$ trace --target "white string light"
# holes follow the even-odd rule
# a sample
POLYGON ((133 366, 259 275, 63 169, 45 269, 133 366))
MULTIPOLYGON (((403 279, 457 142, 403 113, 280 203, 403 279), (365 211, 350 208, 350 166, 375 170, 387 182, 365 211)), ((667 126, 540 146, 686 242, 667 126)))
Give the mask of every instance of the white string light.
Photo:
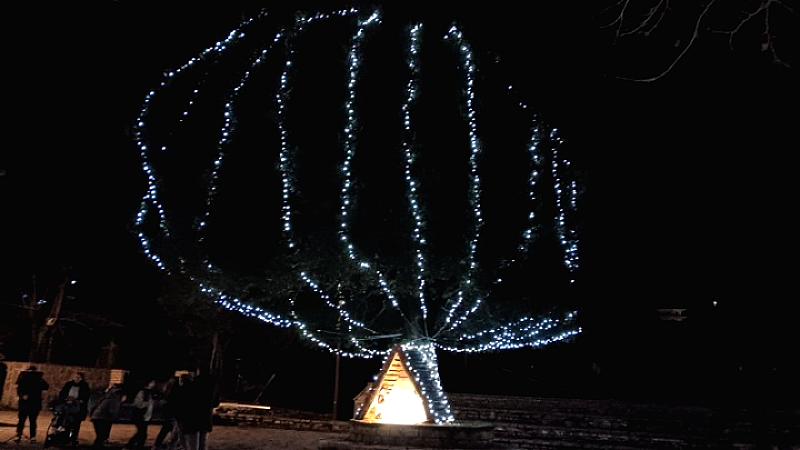
MULTIPOLYGON (((365 20, 359 22, 358 30, 352 40, 349 55, 349 77, 348 100, 344 107, 347 112, 347 124, 345 128, 345 161, 343 165, 344 183, 341 193, 341 207, 340 234, 343 243, 348 250, 348 257, 354 261, 358 260, 347 236, 348 222, 346 218, 349 211, 349 188, 352 176, 349 169, 355 150, 354 131, 356 119, 353 103, 355 96, 355 85, 359 64, 359 45, 364 36, 364 27, 379 23, 379 16, 376 11, 365 20)), ((291 194, 294 190, 293 183, 294 176, 291 164, 289 134, 285 127, 286 111, 286 102, 289 98, 289 83, 293 66, 294 50, 290 47, 287 51, 287 57, 281 77, 280 91, 276 97, 279 107, 279 128, 281 139, 280 169, 283 187, 282 202, 284 233, 289 248, 294 248, 295 244, 292 234, 292 219, 291 194)), ((325 306, 336 310, 340 317, 353 329, 367 329, 363 322, 355 320, 345 308, 346 304, 342 302, 336 303, 330 301, 330 296, 309 274, 302 272, 299 277, 324 301, 325 306)), ((295 26, 295 34, 299 34, 307 24, 327 17, 318 14, 309 19, 299 19, 295 26)), ((364 347, 360 340, 353 336, 350 341, 361 353, 373 356, 375 352, 364 347)), ((321 339, 314 337, 306 327, 301 327, 302 334, 319 345, 329 349, 334 347, 324 345, 321 339)), ((355 9, 339 11, 338 15, 343 16, 358 13, 355 9)), ((369 262, 361 261, 358 266, 364 271, 370 268, 369 262)), ((394 306, 399 307, 395 298, 388 292, 394 306)), ((387 283, 381 278, 382 286, 387 283)), ((294 310, 292 314, 296 317, 294 310)))
POLYGON ((412 234, 413 249, 416 262, 417 295, 423 320, 423 326, 426 326, 428 313, 425 292, 426 281, 425 277, 426 267, 426 260, 424 254, 425 243, 423 218, 416 187, 420 184, 412 175, 412 168, 415 156, 412 152, 412 129, 411 108, 418 96, 420 69, 420 38, 422 30, 422 24, 418 23, 411 27, 409 34, 409 46, 407 64, 409 71, 409 78, 406 89, 406 96, 401 107, 403 114, 403 139, 401 144, 405 158, 404 169, 408 201, 414 223, 412 234))
POLYGON ((434 344, 428 340, 419 340, 405 343, 401 347, 406 356, 407 367, 420 388, 420 392, 435 423, 447 423, 454 422, 455 418, 450 408, 448 399, 442 386, 438 370, 438 362, 434 344))
POLYGON ((470 179, 469 199, 473 217, 472 236, 469 242, 467 261, 468 266, 467 273, 462 282, 455 301, 451 303, 444 321, 446 330, 451 330, 458 326, 481 305, 482 300, 477 292, 472 288, 475 274, 478 268, 476 254, 483 221, 481 210, 481 187, 478 171, 481 148, 478 137, 476 113, 473 103, 474 95, 474 75, 476 71, 471 46, 463 37, 462 33, 455 25, 449 29, 445 39, 451 39, 457 47, 461 58, 461 67, 465 75, 465 90, 464 94, 470 147, 469 167, 470 171, 470 179), (475 297, 467 300, 472 302, 469 307, 464 307, 465 296, 475 297), (454 320, 454 316, 460 311, 460 316, 454 320))
POLYGON ((577 186, 575 181, 571 182, 568 189, 564 188, 560 169, 570 167, 570 161, 559 159, 559 149, 563 142, 555 127, 551 132, 550 138, 556 143, 552 150, 552 170, 558 215, 557 216, 555 225, 559 242, 564 252, 563 260, 570 273, 570 283, 575 283, 575 273, 579 266, 578 243, 577 232, 574 228, 570 228, 567 223, 567 210, 574 210, 577 206, 577 186))
POLYGON ((343 179, 340 200, 340 223, 339 236, 347 257, 352 261, 362 270, 367 271, 371 269, 378 281, 380 287, 395 308, 402 314, 399 302, 383 273, 373 264, 358 255, 349 234, 350 228, 350 218, 353 208, 353 202, 351 196, 353 181, 352 168, 352 162, 356 152, 356 131, 358 127, 357 115, 355 109, 356 88, 361 60, 360 46, 365 37, 364 28, 368 25, 379 24, 379 16, 376 11, 367 20, 362 22, 352 39, 348 56, 348 95, 344 107, 347 117, 345 126, 343 131, 344 139, 343 143, 345 156, 341 168, 343 179))
MULTIPOLYGON (((158 215, 159 227, 165 237, 169 237, 169 229, 165 209, 159 198, 157 186, 157 178, 150 161, 150 155, 151 148, 148 143, 149 139, 147 126, 151 103, 156 94, 165 89, 170 87, 174 79, 193 68, 201 61, 218 56, 227 49, 230 44, 244 38, 243 28, 259 19, 264 18, 267 12, 262 12, 259 16, 244 20, 240 26, 230 32, 227 38, 214 44, 175 70, 164 73, 158 88, 152 90, 146 95, 143 106, 139 114, 136 124, 134 139, 139 149, 143 170, 146 176, 148 188, 142 199, 140 208, 136 216, 135 225, 142 228, 148 214, 148 210, 155 209, 158 215)), ((138 234, 145 255, 156 263, 157 267, 163 270, 167 269, 161 257, 153 251, 150 241, 141 230, 138 234)), ((195 89, 187 107, 183 111, 178 122, 182 123, 189 113, 189 109, 194 103, 199 91, 195 89)), ((167 146, 160 146, 161 151, 167 151, 167 146)))

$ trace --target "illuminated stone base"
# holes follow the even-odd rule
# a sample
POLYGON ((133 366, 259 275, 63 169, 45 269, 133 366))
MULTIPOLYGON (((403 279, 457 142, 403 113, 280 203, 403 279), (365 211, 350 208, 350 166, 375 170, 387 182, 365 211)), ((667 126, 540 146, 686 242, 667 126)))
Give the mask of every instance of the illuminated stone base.
POLYGON ((494 425, 483 422, 461 422, 446 424, 422 424, 406 425, 350 420, 351 426, 349 436, 344 440, 320 440, 319 450, 363 450, 392 448, 417 449, 488 449, 496 448, 493 442, 493 435, 494 425))

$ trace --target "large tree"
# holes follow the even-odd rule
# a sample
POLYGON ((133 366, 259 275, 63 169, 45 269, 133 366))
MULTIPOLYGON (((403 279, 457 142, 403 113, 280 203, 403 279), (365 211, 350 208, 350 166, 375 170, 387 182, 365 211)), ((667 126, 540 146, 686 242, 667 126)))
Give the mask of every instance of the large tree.
POLYGON ((145 254, 166 271, 191 280, 210 301, 277 326, 295 328, 312 343, 341 355, 363 357, 386 356, 390 347, 398 343, 415 363, 415 374, 437 423, 453 420, 438 378, 435 350, 471 352, 538 346, 572 337, 581 331, 576 322, 579 259, 577 229, 581 171, 565 158, 571 150, 554 127, 537 117, 495 67, 496 60, 477 53, 459 26, 436 21, 430 25, 381 16, 380 12, 351 9, 275 21, 267 12, 246 20, 226 37, 176 69, 165 73, 160 85, 147 95, 135 132, 148 185, 136 222, 145 254))

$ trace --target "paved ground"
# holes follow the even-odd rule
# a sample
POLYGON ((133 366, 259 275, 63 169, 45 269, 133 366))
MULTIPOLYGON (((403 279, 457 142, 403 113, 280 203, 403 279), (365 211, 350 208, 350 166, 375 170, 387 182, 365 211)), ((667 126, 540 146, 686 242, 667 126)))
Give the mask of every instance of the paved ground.
MULTIPOLYGON (((245 450, 278 449, 316 450, 320 439, 342 438, 341 434, 329 432, 285 430, 267 428, 217 425, 211 433, 209 448, 213 450, 245 450)), ((49 411, 42 411, 37 422, 37 443, 30 443, 27 438, 28 428, 24 431, 24 438, 20 444, 15 443, 17 411, 0 410, 0 450, 29 450, 42 448, 51 415, 49 411)), ((135 432, 134 426, 129 424, 115 424, 112 429, 110 442, 108 447, 112 449, 120 449, 135 432)), ((79 448, 87 449, 93 443, 95 436, 92 424, 88 420, 83 423, 79 438, 79 448)), ((149 426, 147 450, 151 448, 160 426, 149 426)))

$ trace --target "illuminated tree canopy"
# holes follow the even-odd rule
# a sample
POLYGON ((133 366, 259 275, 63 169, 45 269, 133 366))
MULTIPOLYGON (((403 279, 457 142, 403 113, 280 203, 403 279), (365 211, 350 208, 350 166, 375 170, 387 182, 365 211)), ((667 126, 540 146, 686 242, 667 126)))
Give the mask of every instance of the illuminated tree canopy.
POLYGON ((579 280, 578 236, 580 173, 564 155, 570 151, 556 129, 541 120, 492 67, 495 62, 479 54, 458 25, 399 24, 375 11, 347 10, 298 16, 288 25, 264 13, 246 20, 230 34, 178 68, 164 74, 161 84, 146 95, 135 133, 148 186, 135 222, 144 252, 161 269, 190 278, 213 302, 279 327, 293 327, 314 344, 345 356, 367 357, 386 356, 392 344, 398 343, 420 363, 415 372, 439 423, 453 420, 439 384, 435 350, 468 352, 539 346, 573 337, 579 332, 572 295, 579 280), (553 265, 536 278, 529 273, 549 262, 553 265), (551 284, 553 295, 547 295, 533 280, 551 284))

